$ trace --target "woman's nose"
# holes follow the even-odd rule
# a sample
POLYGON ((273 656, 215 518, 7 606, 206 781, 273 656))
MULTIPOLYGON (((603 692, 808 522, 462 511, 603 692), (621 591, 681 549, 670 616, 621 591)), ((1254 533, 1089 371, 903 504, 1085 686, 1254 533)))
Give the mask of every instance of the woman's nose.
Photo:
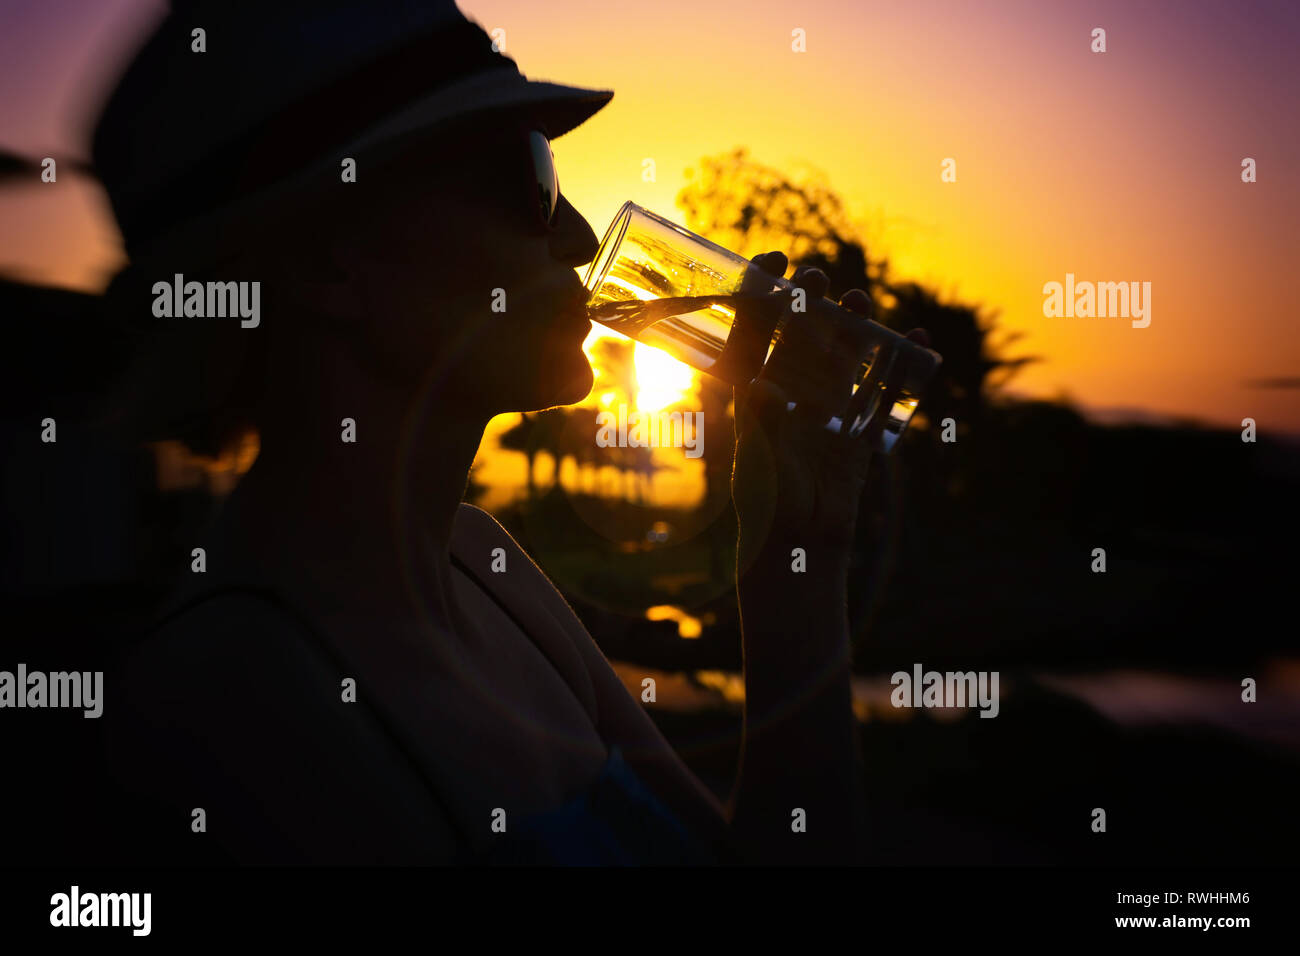
POLYGON ((594 232, 586 220, 561 193, 556 211, 556 225, 550 241, 551 254, 557 260, 570 267, 577 268, 591 261, 599 248, 599 243, 594 232))

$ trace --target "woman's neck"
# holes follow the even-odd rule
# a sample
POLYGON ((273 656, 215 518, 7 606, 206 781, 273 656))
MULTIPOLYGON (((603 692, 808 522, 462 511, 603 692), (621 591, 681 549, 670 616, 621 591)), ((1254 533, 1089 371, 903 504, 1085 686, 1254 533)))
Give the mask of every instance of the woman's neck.
POLYGON ((453 524, 488 417, 466 413, 446 396, 427 386, 415 390, 381 386, 345 357, 323 355, 310 357, 319 363, 294 386, 281 382, 270 406, 276 410, 264 424, 258 459, 232 496, 229 513, 242 532, 254 534, 263 561, 304 563, 303 574, 315 569, 320 588, 357 589, 357 599, 388 593, 397 584, 438 624, 455 631, 463 620, 452 599, 450 554, 453 524))

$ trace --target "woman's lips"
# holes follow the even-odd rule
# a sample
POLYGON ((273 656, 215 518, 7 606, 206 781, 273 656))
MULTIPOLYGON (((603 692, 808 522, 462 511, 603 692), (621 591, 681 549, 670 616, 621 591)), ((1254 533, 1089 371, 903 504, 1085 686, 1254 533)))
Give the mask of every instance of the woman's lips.
POLYGON ((572 329, 575 334, 581 333, 585 337, 591 330, 593 326, 584 306, 583 310, 567 312, 563 317, 563 325, 566 330, 572 329))

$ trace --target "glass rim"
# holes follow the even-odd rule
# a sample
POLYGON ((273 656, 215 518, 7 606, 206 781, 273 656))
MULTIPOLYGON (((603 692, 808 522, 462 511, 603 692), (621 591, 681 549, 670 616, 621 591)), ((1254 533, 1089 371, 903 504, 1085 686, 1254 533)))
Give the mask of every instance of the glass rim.
POLYGON ((614 253, 620 245, 630 223, 634 204, 630 201, 625 201, 616 214, 600 243, 582 283, 589 293, 589 300, 601 286, 614 260, 614 253))
MULTIPOLYGON (((628 199, 623 203, 606 232, 583 280, 583 284, 589 293, 589 298, 593 297, 602 285, 616 257, 617 252, 635 216, 641 216, 671 230, 689 242, 710 250, 720 256, 733 260, 737 266, 752 266, 752 261, 628 199)), ((777 284, 794 285, 787 280, 776 279, 777 284)))

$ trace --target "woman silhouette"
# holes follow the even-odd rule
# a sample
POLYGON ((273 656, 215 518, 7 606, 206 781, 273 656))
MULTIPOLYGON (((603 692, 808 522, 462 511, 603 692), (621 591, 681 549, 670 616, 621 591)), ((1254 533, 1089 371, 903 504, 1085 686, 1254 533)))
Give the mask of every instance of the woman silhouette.
MULTIPOLYGON (((737 390, 738 446, 733 482, 746 572, 739 582, 747 694, 742 761, 733 799, 724 808, 690 772, 618 678, 559 592, 493 517, 460 501, 485 424, 495 415, 580 401, 593 382, 581 345, 590 327, 575 270, 595 256, 595 234, 559 191, 548 142, 596 112, 613 94, 527 81, 452 4, 334 2, 239 12, 224 4, 177 4, 111 97, 95 134, 95 157, 133 260, 110 293, 120 311, 144 316, 156 282, 260 282, 260 320, 255 329, 210 313, 153 319, 146 347, 120 389, 132 424, 212 449, 246 426, 259 434, 259 455, 194 551, 180 587, 110 685, 110 759, 129 798, 134 846, 157 860, 222 859, 246 862, 565 862, 852 861, 860 852, 864 804, 854 742, 845 597, 850 539, 870 447, 820 430, 815 411, 843 407, 850 391, 865 293, 826 303, 822 273, 799 276, 810 296, 758 380, 737 390), (792 549, 805 553, 808 573, 791 572, 792 549), (788 398, 814 415, 786 413, 788 398)), ((758 260, 778 276, 787 266, 779 252, 758 260)))

